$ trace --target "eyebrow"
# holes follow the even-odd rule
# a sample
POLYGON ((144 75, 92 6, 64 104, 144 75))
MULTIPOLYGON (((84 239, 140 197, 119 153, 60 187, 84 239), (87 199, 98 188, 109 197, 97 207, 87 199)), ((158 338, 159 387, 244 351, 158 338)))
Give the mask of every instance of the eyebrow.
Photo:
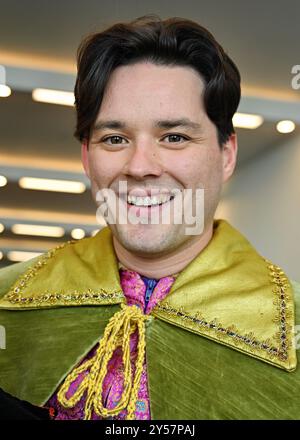
MULTIPOLYGON (((158 128, 169 129, 180 127, 181 128, 190 128, 196 130, 201 128, 201 124, 192 121, 188 118, 181 118, 177 119, 160 120, 154 121, 154 127, 158 128)), ((105 129, 125 129, 128 127, 124 121, 116 120, 99 120, 94 124, 93 131, 99 131, 105 129)))
POLYGON ((186 128, 199 129, 201 128, 201 124, 194 122, 187 118, 181 118, 179 119, 167 120, 163 120, 155 121, 155 126, 159 128, 161 128, 168 129, 177 127, 186 128))

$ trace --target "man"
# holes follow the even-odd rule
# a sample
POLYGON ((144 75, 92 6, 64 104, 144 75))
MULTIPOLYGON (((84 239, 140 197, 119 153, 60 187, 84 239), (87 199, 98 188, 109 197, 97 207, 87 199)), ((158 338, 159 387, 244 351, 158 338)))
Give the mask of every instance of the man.
POLYGON ((174 18, 162 21, 154 17, 144 17, 129 24, 119 24, 84 40, 78 54, 78 74, 75 90, 77 117, 76 137, 82 142, 82 159, 84 168, 91 181, 92 193, 102 213, 106 210, 109 225, 94 237, 67 243, 39 258, 1 270, 1 324, 7 328, 7 350, 1 354, 1 386, 8 392, 35 405, 54 408, 57 419, 294 419, 300 417, 300 373, 294 341, 295 323, 299 322, 299 297, 284 274, 278 267, 262 258, 241 234, 224 221, 213 221, 222 187, 232 174, 236 163, 237 145, 232 120, 240 99, 240 77, 236 66, 208 31, 192 21, 174 18), (199 210, 202 191, 204 189, 204 210, 199 210))

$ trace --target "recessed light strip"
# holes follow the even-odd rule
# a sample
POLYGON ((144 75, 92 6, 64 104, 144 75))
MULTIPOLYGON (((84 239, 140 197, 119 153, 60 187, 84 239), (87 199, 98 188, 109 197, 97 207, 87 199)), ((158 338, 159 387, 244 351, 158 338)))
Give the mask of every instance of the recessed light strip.
POLYGON ((65 229, 59 226, 50 226, 31 224, 15 224, 11 226, 11 230, 14 234, 21 235, 43 236, 50 237, 63 237, 65 233, 65 229))
POLYGON ((254 114, 239 113, 235 113, 235 114, 233 118, 233 123, 234 127, 238 128, 255 129, 259 127, 264 122, 264 118, 262 116, 254 114))
POLYGON ((26 251, 9 251, 6 256, 8 260, 15 262, 26 261, 30 259, 38 256, 42 254, 42 253, 26 251))
POLYGON ((31 177, 23 177, 19 179, 19 186, 24 189, 38 190, 47 191, 62 192, 71 193, 75 193, 79 194, 84 192, 86 190, 86 186, 83 182, 67 180, 47 179, 31 177))
POLYGON ((75 96, 74 98, 74 93, 70 92, 63 91, 50 89, 37 88, 32 91, 32 98, 34 101, 54 104, 70 106, 74 106, 75 96))

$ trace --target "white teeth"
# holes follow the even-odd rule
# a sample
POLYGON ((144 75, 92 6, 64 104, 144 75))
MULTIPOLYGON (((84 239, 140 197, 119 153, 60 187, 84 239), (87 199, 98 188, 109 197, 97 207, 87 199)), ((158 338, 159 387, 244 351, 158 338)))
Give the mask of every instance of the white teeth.
POLYGON ((157 205, 168 202, 171 198, 174 198, 170 195, 162 194, 160 195, 151 197, 147 196, 147 197, 132 196, 128 195, 127 200, 129 204, 132 204, 138 206, 148 206, 157 205))
POLYGON ((155 197, 149 197, 149 204, 154 205, 156 205, 160 203, 160 201, 159 197, 153 196, 155 197))

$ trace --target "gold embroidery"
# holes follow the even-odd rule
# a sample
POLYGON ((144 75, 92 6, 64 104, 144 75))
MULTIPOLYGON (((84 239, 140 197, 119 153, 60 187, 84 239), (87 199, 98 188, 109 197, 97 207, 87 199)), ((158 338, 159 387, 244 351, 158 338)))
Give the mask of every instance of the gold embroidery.
POLYGON ((70 240, 57 246, 46 253, 18 279, 17 284, 5 295, 3 299, 8 301, 12 304, 19 304, 25 307, 48 305, 55 305, 58 303, 64 305, 82 305, 88 303, 89 305, 108 304, 119 302, 124 302, 124 295, 122 291, 108 292, 101 288, 97 291, 92 290, 88 288, 85 292, 81 292, 75 291, 69 294, 64 294, 60 292, 55 292, 45 291, 42 295, 26 297, 21 294, 31 279, 38 275, 39 270, 48 263, 49 259, 53 258, 59 250, 63 249, 68 245, 76 243, 76 240, 70 240))
POLYGON ((195 328, 200 327, 209 335, 213 332, 220 341, 228 342, 238 347, 245 344, 249 347, 249 351, 254 353, 258 350, 263 351, 271 358, 277 358, 282 361, 288 360, 288 350, 292 344, 291 338, 292 332, 292 326, 287 324, 287 318, 291 317, 290 302, 290 298, 288 294, 288 281, 283 271, 277 266, 266 260, 271 278, 271 282, 276 285, 273 291, 277 296, 274 300, 278 314, 273 321, 277 323, 279 328, 273 339, 279 344, 276 348, 270 338, 262 341, 257 340, 253 332, 243 335, 234 325, 227 327, 224 326, 215 319, 212 321, 208 321, 198 312, 195 314, 190 314, 183 310, 183 308, 177 309, 170 306, 168 302, 156 305, 156 310, 166 317, 169 315, 179 319, 182 323, 183 327, 189 325, 195 328))
POLYGON ((292 334, 292 326, 287 324, 287 319, 291 317, 292 313, 290 309, 290 297, 288 293, 288 288, 289 286, 288 281, 283 271, 277 266, 266 260, 270 273, 272 283, 275 284, 273 291, 276 295, 276 297, 274 301, 278 314, 274 321, 279 327, 279 331, 275 334, 275 339, 280 347, 278 351, 278 357, 283 360, 286 360, 288 357, 288 349, 291 347, 292 343, 291 339, 287 336, 292 334))
POLYGON ((97 292, 87 289, 86 293, 79 293, 76 291, 71 294, 64 294, 56 293, 58 294, 47 293, 47 292, 43 295, 36 297, 23 297, 19 296, 15 293, 10 293, 6 295, 4 299, 8 300, 10 303, 15 304, 19 303, 23 305, 29 305, 33 304, 37 306, 45 304, 54 305, 59 302, 65 305, 82 305, 87 303, 91 305, 95 304, 106 304, 115 303, 115 300, 123 300, 124 296, 122 292, 107 293, 101 289, 97 292))
POLYGON ((220 323, 215 320, 211 321, 207 321, 202 317, 200 313, 196 313, 195 315, 189 314, 181 309, 177 309, 170 307, 168 303, 163 304, 165 305, 158 305, 157 309, 164 314, 170 315, 178 317, 182 321, 195 325, 195 327, 201 327, 206 330, 210 333, 217 333, 221 340, 222 339, 229 338, 233 344, 238 346, 242 343, 249 345, 250 351, 254 351, 256 349, 261 349, 266 350, 269 354, 273 355, 277 355, 278 350, 270 345, 270 340, 266 340, 262 342, 257 341, 252 332, 244 335, 240 334, 237 328, 233 325, 229 327, 225 327, 220 323))

